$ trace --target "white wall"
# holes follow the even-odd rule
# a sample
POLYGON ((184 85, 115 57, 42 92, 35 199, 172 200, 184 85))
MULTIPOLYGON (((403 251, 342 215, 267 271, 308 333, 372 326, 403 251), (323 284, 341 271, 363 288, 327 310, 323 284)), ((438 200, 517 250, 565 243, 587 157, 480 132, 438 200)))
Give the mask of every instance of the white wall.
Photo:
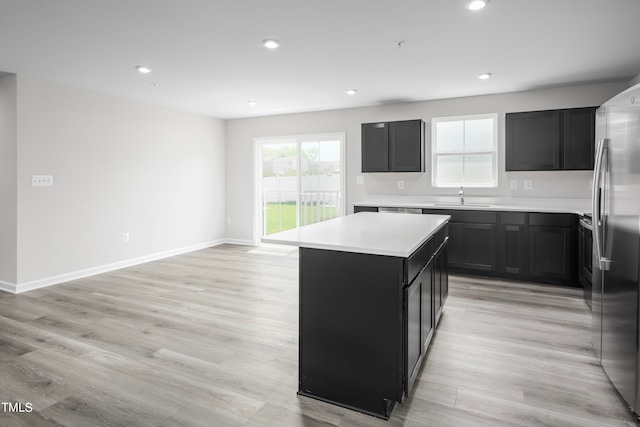
POLYGON ((14 284, 17 279, 17 191, 16 185, 17 167, 17 129, 16 106, 16 96, 17 80, 15 75, 0 77, 0 289, 7 289, 8 284, 14 284))
POLYGON ((541 172, 504 172, 504 117, 507 112, 527 111, 600 105, 629 85, 625 82, 566 87, 482 96, 378 106, 372 107, 232 120, 226 121, 227 145, 226 155, 227 167, 227 217, 231 219, 231 225, 227 225, 227 238, 241 242, 251 243, 253 236, 253 138, 260 137, 294 135, 333 132, 346 132, 346 157, 347 207, 372 195, 404 195, 425 198, 455 194, 451 189, 438 189, 431 187, 430 166, 430 118, 487 113, 499 113, 499 187, 491 190, 469 189, 465 190, 466 196, 572 198, 588 198, 591 173, 583 171, 541 172), (361 160, 360 123, 410 119, 421 118, 428 124, 426 132, 427 172, 423 174, 407 173, 365 174, 365 185, 356 185, 356 176, 361 174, 361 160), (522 189, 524 179, 533 180, 533 190, 510 191, 508 185, 509 179, 517 179, 522 189), (400 178, 405 181, 405 190, 397 190, 397 182, 400 178))
POLYGON ((17 87, 17 189, 18 195, 17 290, 21 291, 213 244, 225 238, 225 123, 221 120, 39 80, 19 75, 17 87), (31 175, 53 175, 54 187, 31 187, 31 175), (130 242, 123 243, 124 232, 130 233, 130 242))

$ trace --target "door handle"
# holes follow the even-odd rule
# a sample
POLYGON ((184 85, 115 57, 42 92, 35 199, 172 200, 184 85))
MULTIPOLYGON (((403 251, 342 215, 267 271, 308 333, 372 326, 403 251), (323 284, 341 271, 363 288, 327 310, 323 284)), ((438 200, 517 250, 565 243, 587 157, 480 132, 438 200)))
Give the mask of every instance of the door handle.
POLYGON ((609 139, 603 139, 598 142, 594 171, 592 202, 593 213, 595 221, 595 227, 593 227, 593 238, 594 242, 596 259, 599 269, 603 271, 608 271, 610 266, 610 261, 602 256, 603 250, 602 226, 603 224, 602 198, 606 196, 604 186, 601 191, 600 184, 601 184, 603 164, 606 166, 605 160, 605 153, 608 149, 609 143, 609 139))

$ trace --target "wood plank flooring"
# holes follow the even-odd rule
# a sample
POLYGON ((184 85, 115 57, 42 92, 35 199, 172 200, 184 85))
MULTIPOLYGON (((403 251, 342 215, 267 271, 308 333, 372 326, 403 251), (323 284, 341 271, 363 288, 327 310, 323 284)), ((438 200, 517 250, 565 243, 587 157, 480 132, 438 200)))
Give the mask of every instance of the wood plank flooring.
POLYGON ((634 426, 631 417, 603 373, 590 348, 590 314, 579 289, 451 276, 450 293, 441 321, 411 397, 395 409, 389 422, 296 395, 298 323, 297 249, 285 247, 258 248, 224 245, 18 295, 0 293, 0 402, 31 403, 34 411, 18 413, 0 410, 0 426, 482 426, 634 426))

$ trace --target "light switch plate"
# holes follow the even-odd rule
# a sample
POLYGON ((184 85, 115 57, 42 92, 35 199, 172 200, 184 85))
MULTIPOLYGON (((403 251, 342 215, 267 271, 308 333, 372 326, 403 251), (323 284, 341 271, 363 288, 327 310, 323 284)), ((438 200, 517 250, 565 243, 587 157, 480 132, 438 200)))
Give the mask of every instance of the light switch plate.
POLYGON ((32 175, 32 186, 53 186, 53 177, 50 175, 32 175))
POLYGON ((509 182, 509 186, 510 190, 517 190, 518 188, 518 181, 516 180, 510 180, 509 182))
POLYGON ((359 184, 364 184, 364 176, 361 175, 356 177, 356 183, 359 184))

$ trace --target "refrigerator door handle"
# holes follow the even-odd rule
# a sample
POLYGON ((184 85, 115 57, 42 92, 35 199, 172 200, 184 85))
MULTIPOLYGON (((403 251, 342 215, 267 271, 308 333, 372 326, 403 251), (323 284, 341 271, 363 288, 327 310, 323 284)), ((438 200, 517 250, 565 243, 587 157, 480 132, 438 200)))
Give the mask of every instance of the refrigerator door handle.
POLYGON ((603 224, 602 202, 602 198, 605 197, 604 186, 601 193, 601 187, 600 187, 602 176, 602 168, 607 165, 604 161, 605 155, 605 151, 608 150, 609 143, 609 139, 601 139, 598 143, 594 169, 592 204, 593 213, 595 220, 595 227, 593 227, 593 238, 594 242, 596 259, 598 264, 598 268, 603 271, 608 271, 611 261, 602 256, 604 251, 603 244, 602 228, 603 224))

